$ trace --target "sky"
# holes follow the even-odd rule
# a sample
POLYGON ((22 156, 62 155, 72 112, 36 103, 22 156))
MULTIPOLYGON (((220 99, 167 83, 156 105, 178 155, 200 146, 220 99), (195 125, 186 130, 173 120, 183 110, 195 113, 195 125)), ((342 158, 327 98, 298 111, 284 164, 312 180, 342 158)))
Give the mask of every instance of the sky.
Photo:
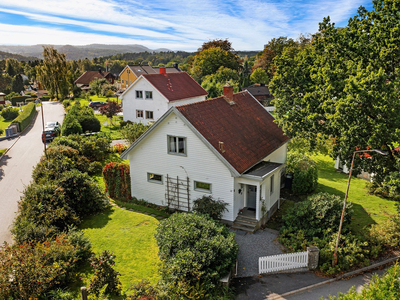
POLYGON ((357 10, 361 5, 372 10, 372 0, 238 0, 125 0, 121 1, 107 0, 0 0, 0 45, 32 45, 41 44, 64 45, 113 44, 139 44, 151 49, 166 48, 172 50, 195 51, 205 42, 214 39, 229 39, 234 50, 262 50, 271 39, 285 36, 295 39, 301 34, 314 33, 318 31, 318 24, 328 15, 337 26, 346 26, 349 18, 357 14, 357 10))

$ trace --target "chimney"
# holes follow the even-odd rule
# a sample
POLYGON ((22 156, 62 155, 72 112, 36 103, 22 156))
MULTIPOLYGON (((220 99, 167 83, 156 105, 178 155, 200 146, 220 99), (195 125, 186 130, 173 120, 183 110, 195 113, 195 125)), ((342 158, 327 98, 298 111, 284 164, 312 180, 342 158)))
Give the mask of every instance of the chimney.
POLYGON ((178 65, 178 63, 173 63, 173 67, 179 70, 178 65))
POLYGON ((233 86, 228 84, 227 84, 223 86, 223 95, 228 103, 231 105, 236 104, 233 101, 233 86))
POLYGON ((263 82, 259 84, 261 85, 259 86, 264 87, 265 85, 265 83, 263 82))
POLYGON ((159 73, 165 75, 166 75, 166 68, 164 67, 159 67, 159 73))
POLYGON ((101 75, 102 73, 102 71, 100 67, 98 71, 101 75))

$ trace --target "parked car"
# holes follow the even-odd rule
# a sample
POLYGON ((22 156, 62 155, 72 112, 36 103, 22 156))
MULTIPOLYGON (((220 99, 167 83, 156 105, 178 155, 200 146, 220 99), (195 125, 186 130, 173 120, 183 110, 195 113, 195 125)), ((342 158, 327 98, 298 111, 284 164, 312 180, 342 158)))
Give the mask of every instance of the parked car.
POLYGON ((92 101, 94 102, 90 102, 88 106, 92 108, 97 108, 106 106, 107 104, 106 102, 98 101, 92 101))
POLYGON ((48 129, 53 128, 59 128, 60 126, 60 124, 56 121, 52 121, 54 122, 47 122, 45 125, 45 129, 50 128, 48 129))
POLYGON ((44 143, 50 141, 50 142, 54 140, 55 137, 59 136, 60 132, 60 129, 57 127, 53 127, 55 128, 48 128, 43 131, 42 136, 42 142, 44 143))

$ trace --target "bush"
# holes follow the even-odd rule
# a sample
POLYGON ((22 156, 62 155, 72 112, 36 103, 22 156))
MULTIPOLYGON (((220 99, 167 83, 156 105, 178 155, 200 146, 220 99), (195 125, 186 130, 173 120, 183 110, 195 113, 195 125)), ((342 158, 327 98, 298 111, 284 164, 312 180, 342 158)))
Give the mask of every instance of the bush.
POLYGON ((95 294, 97 298, 105 285, 104 294, 109 295, 119 295, 121 292, 121 284, 118 277, 120 274, 113 269, 115 255, 114 255, 106 250, 100 254, 98 258, 96 257, 91 257, 91 266, 96 270, 90 282, 89 288, 89 292, 95 294))
POLYGON ((51 97, 49 96, 44 96, 40 97, 41 101, 50 101, 51 97))
POLYGON ((288 153, 287 162, 287 166, 286 173, 293 173, 292 189, 294 193, 299 195, 303 194, 307 194, 312 192, 316 189, 318 182, 318 176, 316 164, 314 161, 305 155, 298 154, 288 153))
POLYGON ((14 120, 17 116, 18 118, 19 113, 19 109, 17 108, 8 107, 8 108, 2 110, 1 112, 1 116, 6 120, 14 120))
POLYGON ((66 118, 62 126, 62 135, 67 136, 73 134, 80 134, 83 132, 82 127, 79 122, 76 118, 66 118))
POLYGON ((4 105, 2 104, 0 104, 0 112, 4 109, 4 105))
POLYGON ((13 97, 10 99, 12 106, 17 106, 17 102, 21 102, 25 103, 25 100, 31 97, 29 96, 17 96, 13 97))
POLYGON ((105 183, 106 189, 111 198, 121 200, 125 200, 131 198, 131 189, 130 170, 129 165, 123 163, 109 162, 103 169, 103 179, 105 183))
POLYGON ((128 145, 122 144, 120 143, 118 143, 113 146, 113 151, 114 153, 118 153, 120 154, 125 151, 128 147, 128 145))
POLYGON ((161 271, 162 279, 171 286, 176 286, 180 283, 186 283, 191 286, 196 286, 196 284, 203 284, 206 290, 214 289, 220 278, 228 273, 234 265, 238 250, 238 246, 234 238, 234 234, 229 232, 226 226, 218 224, 206 215, 183 213, 177 213, 166 219, 161 221, 156 231, 155 237, 159 248, 159 256, 162 262, 161 271))
POLYGON ((66 108, 70 106, 70 100, 63 100, 63 102, 62 103, 64 108, 66 108))
POLYGON ((398 249, 400 246, 400 216, 396 216, 380 224, 375 224, 371 226, 369 236, 370 242, 375 245, 388 250, 391 249, 398 249))
POLYGON ((98 132, 101 130, 101 126, 100 122, 94 115, 92 116, 88 115, 90 116, 84 115, 86 116, 80 116, 79 115, 78 120, 82 128, 82 132, 98 132))
POLYGON ((24 109, 21 114, 16 117, 13 121, 12 123, 20 124, 19 125, 20 131, 24 130, 27 126, 28 127, 34 117, 36 113, 36 104, 34 103, 29 103, 24 109))
POLYGON ((124 126, 121 130, 122 135, 124 139, 125 139, 130 143, 132 143, 136 141, 150 126, 151 125, 144 125, 141 123, 131 123, 133 124, 128 124, 124 126))
MULTIPOLYGON (((292 247, 295 243, 291 242, 291 237, 302 233, 306 241, 311 241, 315 237, 323 237, 325 230, 332 228, 338 228, 340 221, 343 204, 343 200, 338 196, 325 193, 319 193, 309 197, 305 200, 296 204, 287 210, 286 214, 283 216, 284 224, 280 232, 280 240, 285 246, 292 247)), ((350 224, 351 216, 353 212, 351 203, 346 203, 346 212, 343 222, 344 226, 350 224)), ((304 248, 302 249, 293 249, 294 251, 299 250, 305 250, 304 248)))
POLYGON ((10 245, 4 244, 0 249, 0 299, 33 299, 58 286, 65 285, 69 279, 68 273, 76 266, 76 252, 74 246, 70 244, 66 235, 59 235, 56 239, 36 244, 30 244, 26 243, 10 245))
POLYGON ((212 219, 216 220, 220 220, 224 212, 229 210, 225 207, 227 207, 229 203, 226 203, 221 200, 215 200, 210 194, 209 196, 203 195, 204 196, 193 201, 193 211, 197 212, 197 213, 209 215, 212 219))
MULTIPOLYGON (((0 130, 0 136, 4 134, 4 131, 1 127, 0 130)), ((0 156, 1 156, 1 155, 0 154, 0 156)))

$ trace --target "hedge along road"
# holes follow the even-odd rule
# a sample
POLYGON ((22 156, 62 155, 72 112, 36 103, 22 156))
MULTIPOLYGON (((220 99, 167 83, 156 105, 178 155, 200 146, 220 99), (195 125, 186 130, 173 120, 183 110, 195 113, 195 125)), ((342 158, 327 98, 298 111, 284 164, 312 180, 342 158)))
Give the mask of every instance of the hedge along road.
MULTIPOLYGON (((0 161, 0 244, 2 245, 4 241, 11 243, 12 241, 10 230, 18 208, 18 202, 25 188, 31 181, 31 177, 33 169, 39 161, 44 152, 44 147, 41 139, 42 129, 42 121, 41 112, 39 108, 39 112, 32 127, 28 127, 0 161)), ((62 124, 64 116, 64 110, 62 104, 58 102, 43 102, 44 106, 44 122, 57 121, 62 124)), ((0 141, 0 149, 9 148, 10 142, 9 140, 0 141)))

